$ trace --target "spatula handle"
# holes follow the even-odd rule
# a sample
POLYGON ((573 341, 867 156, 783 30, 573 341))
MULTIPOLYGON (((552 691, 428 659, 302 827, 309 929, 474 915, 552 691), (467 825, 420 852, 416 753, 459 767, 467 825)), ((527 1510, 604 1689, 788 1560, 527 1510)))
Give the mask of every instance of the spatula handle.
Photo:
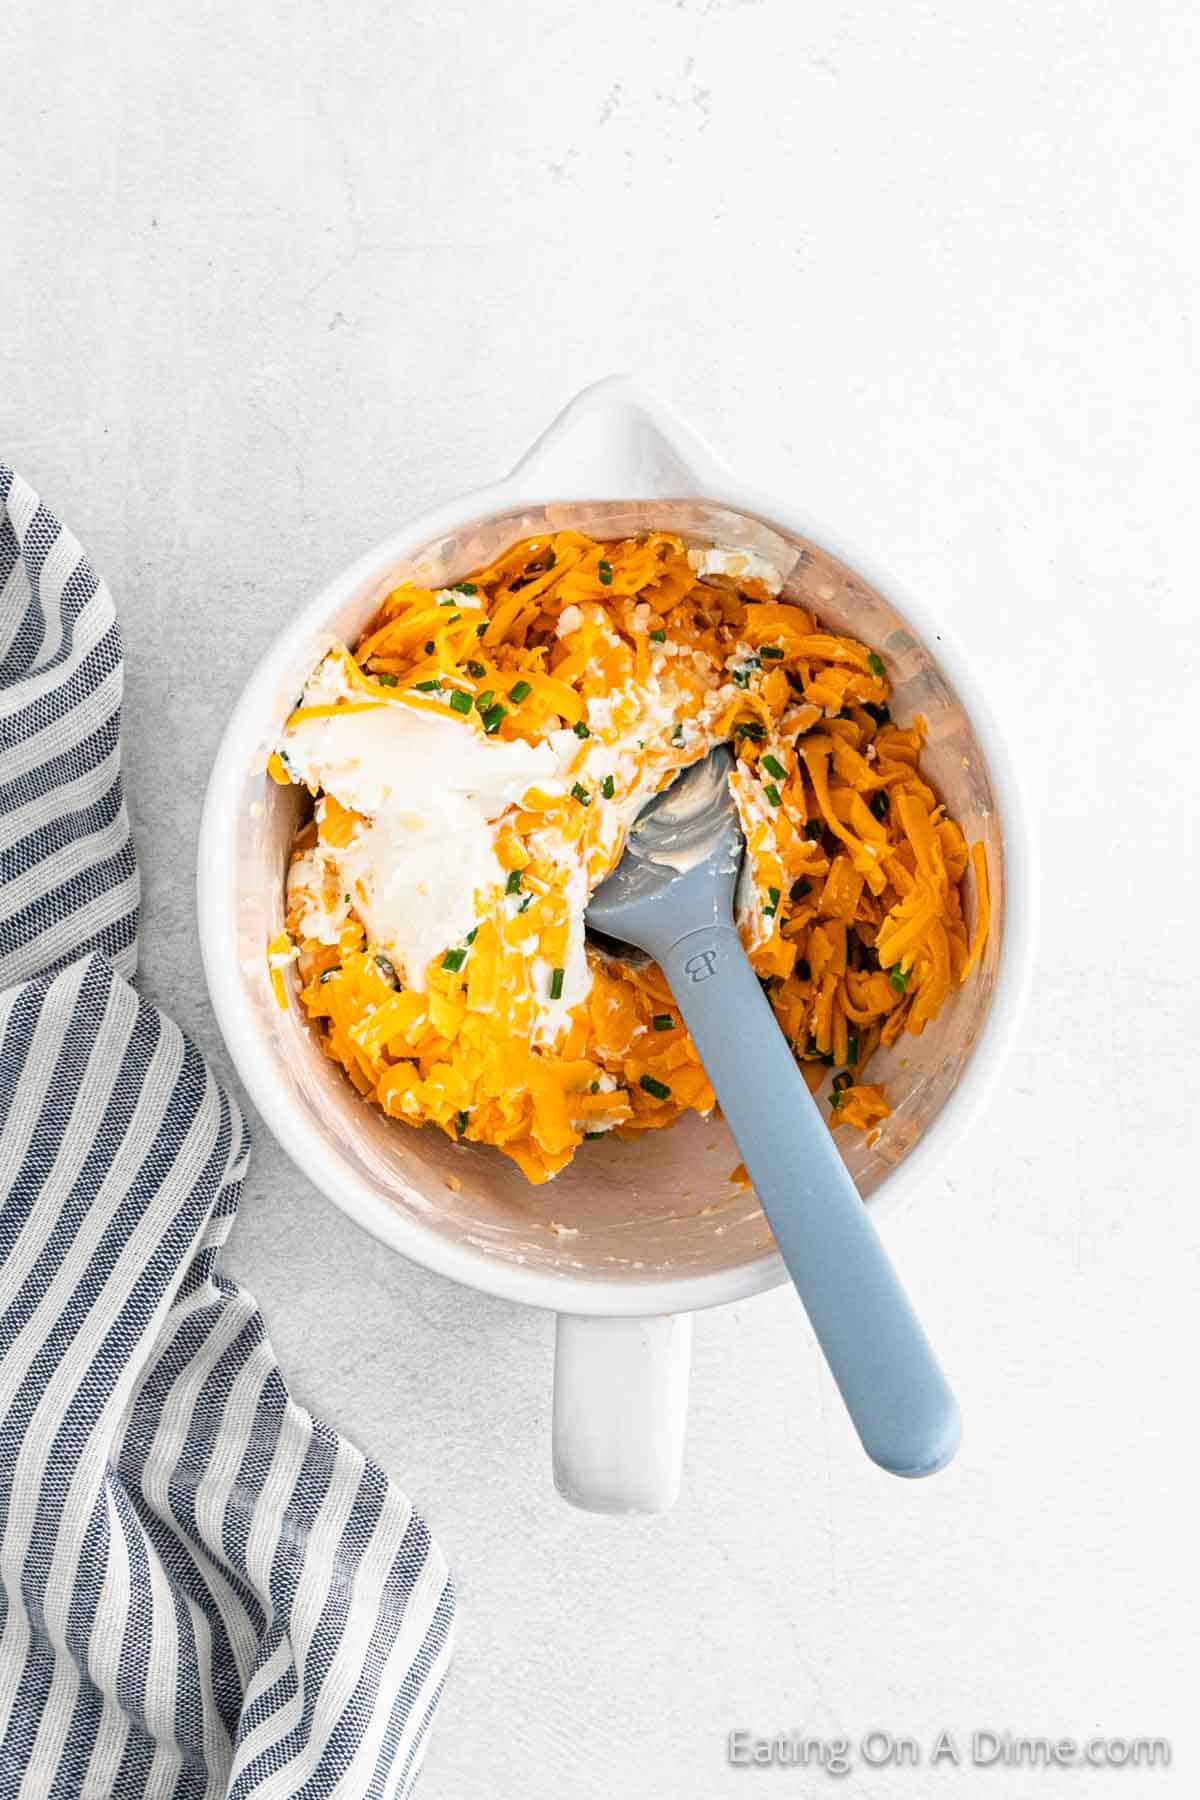
POLYGON ((891 1473, 917 1477, 935 1472, 951 1460, 960 1438, 959 1408, 842 1158, 783 1036, 735 931, 722 925, 691 931, 659 958, 779 1247, 868 1456, 891 1473))

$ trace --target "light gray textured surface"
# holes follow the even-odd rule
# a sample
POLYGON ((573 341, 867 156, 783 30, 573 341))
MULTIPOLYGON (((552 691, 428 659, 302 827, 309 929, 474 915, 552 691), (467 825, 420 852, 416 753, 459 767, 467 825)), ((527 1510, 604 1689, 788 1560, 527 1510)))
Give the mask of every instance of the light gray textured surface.
MULTIPOLYGON (((930 1484, 895 1483, 864 1462, 786 1292, 699 1321, 686 1492, 671 1517, 631 1524, 575 1515, 553 1496, 547 1468, 551 1321, 452 1287, 379 1251, 318 1197, 260 1130, 232 1260, 261 1298, 299 1394, 375 1452, 424 1507, 461 1582, 461 1646, 423 1781, 424 1800, 696 1800, 745 1790, 823 1792, 825 1778, 727 1770, 726 1729, 969 1731, 1166 1733, 1176 1745, 1169 1774, 937 1770, 947 1794, 1139 1796, 1196 1790, 1197 1578, 1194 1520, 1196 845, 1194 822, 1196 351, 1195 11, 1181 2, 972 7, 613 0, 607 7, 221 3, 25 7, 0 21, 6 111, 0 134, 0 447, 73 526, 111 582, 127 632, 127 775, 145 882, 143 982, 224 1068, 201 977, 193 917, 193 846, 207 764, 244 670, 302 596, 403 516, 501 471, 575 388, 617 366, 647 375, 735 462, 784 480, 946 612, 1006 714, 1040 821, 1045 899, 1035 997, 1022 1044, 977 1134, 886 1234, 961 1393, 968 1431, 959 1461, 930 1484)), ((924 1792, 926 1777, 857 1767, 839 1791, 878 1800, 924 1792)))

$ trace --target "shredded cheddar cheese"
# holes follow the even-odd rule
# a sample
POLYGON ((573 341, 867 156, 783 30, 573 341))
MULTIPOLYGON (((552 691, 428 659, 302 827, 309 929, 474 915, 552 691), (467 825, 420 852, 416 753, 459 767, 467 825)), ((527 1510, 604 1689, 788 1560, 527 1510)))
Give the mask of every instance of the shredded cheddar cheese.
POLYGON ((665 532, 610 544, 565 531, 521 542, 450 589, 395 588, 353 651, 339 645, 315 672, 267 765, 272 779, 308 786, 316 804, 292 851, 286 931, 268 947, 272 982, 286 1005, 285 969, 295 957, 300 1001, 327 1051, 358 1089, 395 1119, 501 1149, 536 1183, 559 1171, 589 1136, 661 1129, 687 1110, 710 1111, 715 1098, 660 970, 609 962, 582 938, 586 898, 620 858, 626 829, 646 799, 723 740, 736 751, 732 787, 747 842, 738 926, 776 1016, 814 1092, 834 1069, 830 1123, 872 1131, 889 1112, 882 1087, 863 1078, 876 1049, 923 1030, 982 955, 991 919, 983 845, 970 846, 919 770, 925 722, 892 720, 885 664, 871 647, 827 630, 803 607, 781 600, 771 566, 752 553, 692 548, 665 532), (447 744, 472 759, 438 839, 420 793, 363 784, 364 749, 447 744), (461 881, 445 901, 387 913, 384 891, 431 835, 461 861, 461 881), (967 932, 967 885, 974 891, 973 932, 967 932))

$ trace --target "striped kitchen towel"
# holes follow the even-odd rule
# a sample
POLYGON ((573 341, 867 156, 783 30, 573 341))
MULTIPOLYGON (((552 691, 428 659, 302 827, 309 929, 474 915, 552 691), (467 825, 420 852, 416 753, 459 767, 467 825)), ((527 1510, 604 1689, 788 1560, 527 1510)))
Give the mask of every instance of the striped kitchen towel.
POLYGON ((236 1211, 249 1145, 238 1109, 176 1026, 134 991, 139 884, 120 778, 121 643, 111 598, 72 539, 17 476, 0 464, 0 1796, 83 1800, 404 1796, 414 1782, 449 1660, 454 1595, 443 1559, 422 1521, 377 1465, 291 1400, 253 1300, 220 1271, 220 1254, 236 1211))

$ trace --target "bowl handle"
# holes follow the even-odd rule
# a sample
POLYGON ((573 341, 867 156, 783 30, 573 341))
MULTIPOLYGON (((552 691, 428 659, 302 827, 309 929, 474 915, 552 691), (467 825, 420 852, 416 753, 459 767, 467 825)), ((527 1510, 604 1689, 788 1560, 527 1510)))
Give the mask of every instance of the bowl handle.
POLYGON ((696 496, 719 498, 733 490, 733 477, 703 441, 659 397, 626 376, 611 376, 585 389, 571 401, 527 451, 500 487, 513 502, 545 503, 559 501, 682 498, 696 496))
POLYGON ((692 1330, 691 1313, 642 1317, 602 1317, 561 1314, 557 1318, 553 1418, 553 1466, 556 1489, 570 1503, 585 1510, 611 1514, 657 1513, 671 1508, 678 1494, 685 1430, 692 1330))

